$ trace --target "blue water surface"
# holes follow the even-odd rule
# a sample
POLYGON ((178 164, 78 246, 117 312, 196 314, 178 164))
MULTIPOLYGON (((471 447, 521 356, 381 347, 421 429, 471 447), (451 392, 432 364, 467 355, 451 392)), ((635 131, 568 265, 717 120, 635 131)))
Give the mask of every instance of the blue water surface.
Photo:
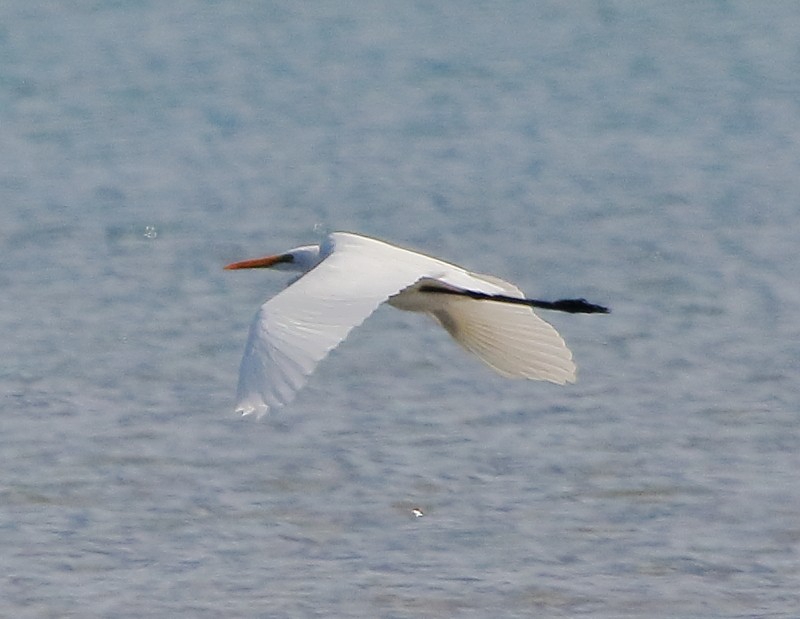
POLYGON ((800 606, 800 253, 798 247, 800 215, 800 5, 794 2, 394 2, 324 3, 86 0, 67 3, 6 0, 0 6, 0 458, 0 615, 12 617, 796 617, 800 606), (253 312, 287 282, 282 273, 222 271, 225 263, 313 242, 331 230, 353 230, 390 240, 514 282, 535 298, 585 297, 612 307, 610 316, 546 315, 568 341, 579 367, 578 384, 566 387, 502 379, 465 354, 426 318, 382 308, 325 361, 293 404, 259 421, 232 413, 238 364, 253 312))

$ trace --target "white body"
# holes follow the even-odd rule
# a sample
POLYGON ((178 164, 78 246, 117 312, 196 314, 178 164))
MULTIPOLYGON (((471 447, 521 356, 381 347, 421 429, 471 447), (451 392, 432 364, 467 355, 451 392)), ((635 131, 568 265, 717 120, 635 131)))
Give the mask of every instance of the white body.
MULTIPOLYGON (((575 368, 571 353, 555 329, 536 315, 529 306, 475 299, 455 294, 435 294, 418 291, 423 285, 523 298, 522 292, 514 285, 494 277, 472 273, 452 264, 361 235, 339 232, 330 235, 322 245, 298 248, 278 257, 283 259, 275 268, 306 271, 293 284, 263 304, 253 320, 240 369, 236 409, 240 413, 264 415, 269 409, 289 403, 320 361, 381 304, 386 301, 398 309, 427 313, 440 323, 459 344, 504 376, 548 381, 560 384, 575 381, 575 368)), ((249 268, 231 264, 229 268, 249 268)))

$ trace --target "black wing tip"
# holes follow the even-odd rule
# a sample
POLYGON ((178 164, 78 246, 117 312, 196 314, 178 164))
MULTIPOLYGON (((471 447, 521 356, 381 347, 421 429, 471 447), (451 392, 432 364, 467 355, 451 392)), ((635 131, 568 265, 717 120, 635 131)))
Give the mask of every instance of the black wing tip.
POLYGON ((571 313, 597 313, 606 314, 610 313, 610 308, 589 302, 582 297, 577 299, 563 299, 552 302, 550 309, 571 313))

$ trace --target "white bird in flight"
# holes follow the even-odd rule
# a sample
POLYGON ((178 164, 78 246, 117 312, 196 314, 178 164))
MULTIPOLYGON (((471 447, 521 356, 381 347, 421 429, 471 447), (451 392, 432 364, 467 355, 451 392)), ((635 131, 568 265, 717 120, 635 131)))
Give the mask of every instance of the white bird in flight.
POLYGON ((473 273, 450 263, 360 234, 338 232, 328 235, 321 245, 306 245, 280 254, 229 264, 224 269, 270 268, 302 272, 296 280, 261 306, 252 323, 240 367, 236 411, 245 415, 256 413, 259 417, 273 408, 289 403, 321 360, 384 301, 401 310, 426 313, 436 320, 458 343, 504 377, 550 381, 559 384, 575 381, 575 368, 570 351, 557 331, 533 312, 533 307, 577 313, 608 313, 607 308, 577 298, 552 302, 529 299, 514 285, 496 277, 473 273))

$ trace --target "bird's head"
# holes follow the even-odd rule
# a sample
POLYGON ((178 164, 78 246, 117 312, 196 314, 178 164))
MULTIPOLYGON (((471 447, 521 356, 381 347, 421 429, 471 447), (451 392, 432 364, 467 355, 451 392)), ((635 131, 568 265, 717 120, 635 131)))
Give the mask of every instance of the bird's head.
POLYGON ((286 252, 254 259, 231 263, 224 267, 225 270, 232 270, 256 268, 272 268, 276 270, 301 272, 305 272, 316 266, 320 259, 320 246, 316 245, 309 245, 292 249, 286 252))

